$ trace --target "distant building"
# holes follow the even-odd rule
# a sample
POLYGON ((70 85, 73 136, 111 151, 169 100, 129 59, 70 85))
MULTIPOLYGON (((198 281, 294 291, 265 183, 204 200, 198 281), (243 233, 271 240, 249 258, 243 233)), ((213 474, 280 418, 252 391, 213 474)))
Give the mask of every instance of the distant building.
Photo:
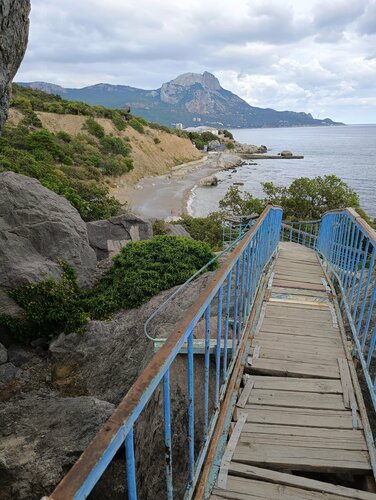
POLYGON ((175 126, 176 129, 183 130, 183 124, 181 123, 176 123, 175 126))

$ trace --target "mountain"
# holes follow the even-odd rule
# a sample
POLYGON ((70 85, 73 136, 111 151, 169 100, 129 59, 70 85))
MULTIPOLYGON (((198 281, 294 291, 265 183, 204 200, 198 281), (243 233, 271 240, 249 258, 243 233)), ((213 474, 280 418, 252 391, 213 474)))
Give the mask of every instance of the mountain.
POLYGON ((314 119, 310 113, 287 111, 278 111, 269 108, 265 109, 251 106, 245 101, 231 92, 221 87, 219 80, 212 74, 207 71, 202 74, 190 73, 183 74, 171 81, 163 84, 158 90, 145 90, 123 85, 113 85, 102 83, 78 89, 74 88, 67 88, 44 82, 18 83, 21 85, 38 89, 48 93, 58 94, 69 100, 83 101, 89 104, 98 104, 109 107, 120 108, 130 106, 133 114, 141 116, 148 120, 171 126, 181 122, 185 127, 199 125, 218 127, 235 128, 308 126, 324 126, 341 124, 328 119, 314 119))

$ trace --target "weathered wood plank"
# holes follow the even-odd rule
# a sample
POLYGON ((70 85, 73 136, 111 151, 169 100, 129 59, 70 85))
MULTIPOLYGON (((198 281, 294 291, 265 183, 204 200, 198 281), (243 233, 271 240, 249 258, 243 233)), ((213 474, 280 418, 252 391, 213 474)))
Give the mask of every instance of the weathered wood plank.
POLYGON ((259 374, 277 376, 292 376, 294 377, 299 376, 311 378, 312 377, 323 378, 338 379, 340 378, 338 365, 331 365, 307 363, 300 363, 292 361, 259 358, 254 360, 251 369, 251 374, 259 374))
MULTIPOLYGON (((339 355, 343 355, 343 351, 326 350, 322 348, 321 352, 307 352, 297 349, 289 349, 282 345, 279 349, 275 346, 271 347, 264 345, 261 338, 256 342, 260 345, 259 358, 267 360, 267 359, 291 361, 291 362, 330 365, 335 364, 339 355)), ((252 362, 249 364, 253 364, 253 360, 252 362)))
POLYGON ((367 451, 353 450, 342 450, 339 454, 338 449, 326 448, 305 447, 282 444, 274 441, 271 445, 252 443, 251 447, 248 443, 239 442, 235 450, 233 457, 233 461, 252 464, 262 466, 268 466, 292 470, 324 472, 340 472, 363 473, 371 470, 368 453, 367 451))
MULTIPOLYGON (((231 475, 226 489, 214 488, 211 498, 215 500, 219 499, 244 500, 254 499, 273 500, 323 500, 323 495, 318 492, 306 490, 296 487, 292 487, 284 485, 279 485, 268 482, 242 478, 231 475)), ((345 497, 332 494, 328 494, 324 496, 326 500, 338 500, 345 497)))
POLYGON ((300 296, 319 297, 325 298, 328 295, 327 292, 322 291, 308 290, 289 288, 276 287, 272 286, 272 295, 275 294, 288 294, 300 296))
MULTIPOLYGON (((328 357, 340 357, 345 355, 343 346, 331 344, 323 344, 319 345, 314 342, 298 343, 295 342, 295 337, 292 335, 290 340, 280 336, 278 343, 274 339, 270 340, 267 338, 259 335, 252 344, 254 348, 258 345, 263 347, 263 350, 281 350, 290 353, 295 353, 303 355, 310 354, 314 356, 318 356, 322 355, 328 357)), ((279 359, 286 359, 284 358, 276 358, 279 359)))
POLYGON ((307 284, 295 281, 279 280, 273 280, 273 286, 276 287, 281 287, 286 288, 290 287, 295 288, 309 290, 326 291, 324 285, 311 284, 307 284))
POLYGON ((299 476, 279 472, 267 469, 263 469, 255 466, 232 462, 229 469, 229 474, 234 476, 243 477, 249 479, 259 479, 268 482, 305 489, 311 491, 316 491, 320 493, 327 493, 340 495, 342 497, 355 500, 376 500, 376 494, 332 484, 326 482, 318 481, 299 476))
MULTIPOLYGON (((324 410, 314 409, 292 408, 272 406, 261 406, 260 405, 246 405, 242 411, 247 412, 247 423, 255 423, 297 426, 337 429, 353 429, 351 412, 346 412, 339 410, 324 410)), ((358 419, 358 428, 362 428, 359 417, 358 419)))
POLYGON ((329 335, 328 337, 324 336, 316 337, 318 336, 313 337, 309 335, 303 335, 295 334, 292 332, 272 332, 262 331, 254 337, 254 341, 267 341, 276 345, 294 345, 298 347, 300 346, 304 347, 305 345, 309 346, 314 345, 317 347, 335 347, 344 349, 342 341, 336 336, 329 335))
POLYGON ((299 408, 312 408, 323 409, 346 410, 344 404, 342 395, 338 394, 332 394, 292 391, 286 391, 262 389, 253 389, 249 396, 247 404, 252 404, 274 406, 281 406, 299 408))
POLYGON ((254 389, 273 389, 283 391, 296 391, 317 393, 338 394, 342 394, 342 386, 339 380, 311 379, 307 379, 288 377, 273 377, 253 376, 254 384, 254 389))

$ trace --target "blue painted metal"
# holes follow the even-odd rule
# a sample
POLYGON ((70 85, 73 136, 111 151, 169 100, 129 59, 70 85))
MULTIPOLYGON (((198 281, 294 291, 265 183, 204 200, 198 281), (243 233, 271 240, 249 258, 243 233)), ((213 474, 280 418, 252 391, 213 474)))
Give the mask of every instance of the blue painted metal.
POLYGON ((194 367, 193 344, 193 330, 188 337, 188 406, 188 459, 189 457, 188 464, 189 482, 188 486, 191 486, 193 482, 195 467, 194 444, 194 419, 195 421, 194 412, 194 367))
POLYGON ((125 439, 126 461, 126 470, 127 482, 128 496, 129 500, 137 500, 136 472, 135 469, 134 446, 134 438, 133 427, 128 433, 125 439))
POLYGON ((207 436, 208 430, 208 419, 209 394, 209 381, 210 359, 210 350, 209 352, 210 344, 210 303, 205 312, 205 344, 204 367, 204 423, 203 440, 205 440, 207 436))
POLYGON ((376 335, 376 269, 375 263, 376 251, 376 233, 354 210, 348 209, 347 210, 327 212, 323 217, 318 240, 317 249, 332 272, 341 292, 341 303, 346 313, 349 324, 352 330, 356 353, 360 361, 373 405, 376 412, 376 393, 374 384, 376 373, 375 353, 376 335))
POLYGON ((319 219, 314 221, 284 221, 282 225, 281 232, 281 241, 289 241, 299 243, 310 248, 316 249, 317 244, 317 240, 319 232, 321 222, 319 219))
POLYGON ((166 485, 167 500, 172 500, 173 498, 172 466, 172 453, 171 430, 171 420, 170 397, 170 372, 171 371, 167 370, 163 378, 163 393, 164 427, 165 453, 165 463, 166 485))
POLYGON ((190 498, 206 455, 209 444, 230 377, 238 355, 240 343, 245 333, 245 326, 264 270, 277 251, 281 227, 282 209, 274 207, 268 207, 246 235, 237 242, 227 260, 217 272, 202 295, 180 322, 163 347, 157 352, 108 421, 77 462, 53 493, 54 500, 62 500, 68 498, 83 499, 87 497, 122 445, 126 443, 126 460, 128 495, 130 499, 137 499, 135 462, 134 458, 133 429, 142 412, 153 396, 159 385, 163 383, 163 405, 166 483, 167 499, 173 499, 172 477, 173 473, 171 431, 170 368, 183 346, 187 344, 187 363, 188 395, 187 408, 188 420, 187 433, 188 451, 187 455, 188 481, 186 485, 186 496, 190 498), (210 310, 214 300, 218 300, 217 327, 213 333, 217 341, 215 352, 216 359, 214 409, 209 412, 209 377, 210 353, 205 348, 204 390, 204 439, 195 434, 195 396, 201 392, 195 392, 195 384, 203 382, 194 377, 194 353, 193 336, 195 327, 200 321, 205 320, 205 347, 209 344, 211 331, 210 326, 210 310), (228 353, 230 318, 233 314, 234 319, 233 324, 233 354, 232 359, 228 361, 228 353), (219 346, 223 342, 223 351, 219 346), (222 319, 222 308, 225 315, 222 319), (246 309, 247 317, 243 314, 246 309))
POLYGON ((218 292, 218 301, 217 324, 217 333, 216 340, 217 342, 215 354, 216 365, 215 374, 215 408, 219 408, 220 377, 221 355, 221 346, 222 324, 222 318, 223 296, 223 285, 218 292))

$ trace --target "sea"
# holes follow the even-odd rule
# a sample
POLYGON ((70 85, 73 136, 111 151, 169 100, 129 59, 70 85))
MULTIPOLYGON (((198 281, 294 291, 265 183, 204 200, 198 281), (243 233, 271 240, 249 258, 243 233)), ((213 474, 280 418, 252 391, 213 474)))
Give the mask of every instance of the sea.
POLYGON ((219 200, 224 197, 229 187, 239 182, 245 184, 237 187, 242 191, 246 191, 257 197, 263 197, 261 182, 271 181, 276 184, 288 186, 294 179, 301 177, 313 177, 334 174, 343 180, 356 191, 360 198, 362 208, 372 217, 376 217, 376 125, 348 125, 344 126, 242 129, 230 130, 238 142, 267 146, 269 154, 276 154, 287 149, 298 155, 304 155, 304 159, 290 159, 250 160, 243 166, 234 171, 223 171, 218 173, 219 184, 214 187, 195 187, 192 191, 188 206, 191 214, 197 217, 206 215, 218 209, 219 200))

